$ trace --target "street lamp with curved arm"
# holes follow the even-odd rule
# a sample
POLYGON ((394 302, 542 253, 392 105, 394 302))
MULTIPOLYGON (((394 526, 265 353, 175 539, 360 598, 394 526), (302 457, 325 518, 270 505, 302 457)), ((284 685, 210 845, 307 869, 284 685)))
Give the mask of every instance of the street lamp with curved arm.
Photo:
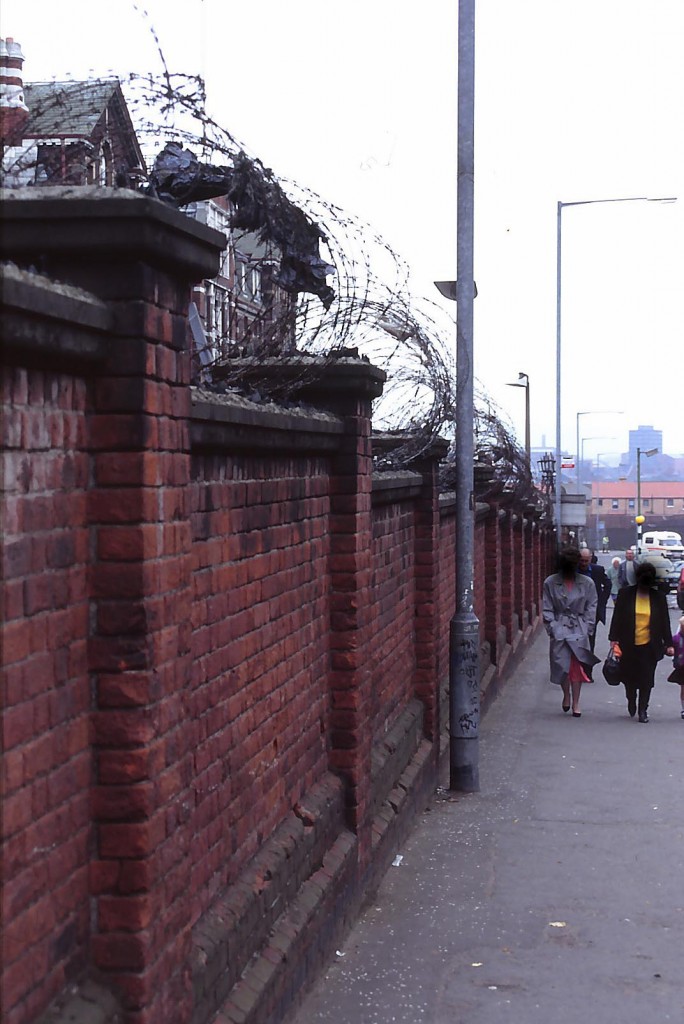
POLYGON ((644 518, 641 513, 641 456, 651 457, 659 453, 659 447, 654 447, 647 450, 643 450, 637 446, 637 507, 635 521, 637 525, 637 555, 641 554, 641 547, 642 529, 644 518))
POLYGON ((525 446, 526 458, 528 469, 531 473, 531 451, 530 428, 530 379, 528 374, 524 372, 518 372, 518 382, 507 382, 507 386, 525 388, 525 446))
POLYGON ((576 413, 576 447, 577 469, 576 475, 577 481, 577 491, 579 494, 581 483, 580 474, 581 470, 580 463, 580 417, 587 415, 623 415, 625 411, 619 410, 583 410, 576 413))
MULTIPOLYGON (((584 444, 586 441, 599 440, 607 440, 605 439, 615 440, 615 436, 609 435, 591 435, 593 436, 581 437, 581 458, 582 464, 584 461, 584 444)), ((581 487, 581 481, 578 485, 578 494, 581 487)), ((579 473, 578 476, 579 479, 579 473)))
MULTIPOLYGON (((561 381, 562 377, 561 358, 562 349, 561 340, 561 300, 562 266, 561 262, 562 246, 562 212, 564 208, 585 205, 631 202, 641 201, 646 202, 676 202, 678 197, 614 197, 567 202, 557 201, 557 264, 556 287, 556 448, 555 452, 556 462, 559 467, 561 463, 561 381)), ((561 544, 561 490, 560 482, 556 488, 555 501, 555 518, 557 533, 557 544, 561 544)))

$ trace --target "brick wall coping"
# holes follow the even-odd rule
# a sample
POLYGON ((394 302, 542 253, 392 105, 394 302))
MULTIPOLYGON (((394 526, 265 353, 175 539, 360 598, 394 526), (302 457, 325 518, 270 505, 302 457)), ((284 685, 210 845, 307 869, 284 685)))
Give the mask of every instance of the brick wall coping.
POLYGON ((344 424, 340 418, 324 411, 302 407, 286 408, 274 402, 257 403, 236 394, 218 394, 199 387, 191 388, 192 403, 190 433, 192 447, 198 449, 218 449, 235 447, 260 449, 278 447, 282 449, 302 451, 336 451, 344 432, 344 424))
POLYGON ((439 495, 439 511, 441 516, 450 515, 454 513, 456 504, 455 492, 444 492, 439 495))
MULTIPOLYGON (((409 430, 385 431, 372 431, 373 456, 381 456, 392 453, 406 444, 412 444, 416 439, 416 435, 409 430)), ((424 443, 420 452, 411 459, 412 465, 423 464, 430 461, 442 461, 448 454, 450 443, 447 439, 437 436, 424 443)))
MULTIPOLYGON (((542 526, 535 517, 521 515, 510 508, 497 508, 496 513, 497 519, 501 522, 509 518, 513 526, 518 525, 523 528, 530 527, 534 530, 541 530, 542 526)), ((453 492, 446 492, 439 497, 439 510, 441 516, 453 515, 455 509, 455 496, 453 492)), ((488 503, 477 501, 475 509, 476 520, 480 521, 492 513, 494 506, 488 503)))
POLYGON ((15 261, 36 263, 42 256, 53 260, 61 254, 71 258, 81 256, 90 260, 120 260, 123 256, 155 266, 181 268, 194 280, 214 276, 220 253, 226 246, 223 234, 196 221, 156 199, 131 190, 96 186, 50 186, 10 190, 0 188, 0 203, 2 207, 2 252, 15 261))
POLYGON ((10 263, 4 263, 2 269, 3 347, 6 353, 15 352, 25 358, 30 355, 53 356, 83 360, 90 362, 104 358, 107 350, 107 332, 111 330, 112 320, 110 308, 90 293, 73 286, 56 282, 41 275, 23 270, 10 263))
MULTIPOLYGON (((439 508, 440 516, 443 517, 454 514, 456 509, 456 500, 454 492, 445 492, 439 496, 439 508)), ((487 517, 491 511, 491 507, 488 503, 476 501, 475 510, 475 515, 477 520, 481 520, 487 517)))
POLYGON ((407 470, 405 471, 377 471, 373 473, 372 482, 372 501, 374 505, 387 504, 410 499, 419 495, 423 485, 423 480, 421 474, 407 470))
POLYGON ((228 379, 232 370, 243 373, 253 370, 255 380, 271 379, 277 381, 279 387, 288 387, 292 395, 298 399, 325 406, 330 399, 351 394, 361 398, 375 398, 381 396, 387 375, 382 369, 359 357, 338 355, 334 351, 326 355, 312 355, 304 353, 283 357, 258 359, 230 359, 222 366, 217 367, 215 372, 217 376, 223 372, 228 379))

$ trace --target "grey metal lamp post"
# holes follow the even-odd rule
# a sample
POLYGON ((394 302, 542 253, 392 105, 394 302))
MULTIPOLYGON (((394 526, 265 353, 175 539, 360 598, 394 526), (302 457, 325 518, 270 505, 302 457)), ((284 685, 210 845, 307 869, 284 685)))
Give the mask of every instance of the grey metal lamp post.
POLYGON ((452 282, 436 282, 441 293, 457 301, 456 371, 457 379, 455 448, 456 458, 456 495, 455 612, 450 624, 449 691, 450 721, 450 789, 466 792, 479 792, 479 734, 480 698, 479 623, 474 611, 474 471, 473 304, 476 293, 473 270, 474 226, 474 108, 475 0, 458 0, 458 142, 457 173, 457 280, 453 294, 451 288, 452 282))
MULTIPOLYGON (((581 437, 581 444, 580 448, 581 452, 581 459, 584 464, 584 445, 586 441, 601 440, 615 440, 615 437, 610 435, 592 435, 594 436, 581 437)), ((581 487, 581 481, 578 487, 578 494, 581 487)))
MULTIPOLYGON (((561 456, 561 397, 562 363, 561 356, 562 352, 561 337, 561 296, 562 274, 561 262, 562 250, 562 212, 564 208, 578 206, 610 203, 643 201, 648 202, 675 202, 677 197, 621 197, 567 202, 557 201, 557 265, 556 288, 556 453, 556 460, 560 474, 561 456)), ((555 519, 557 531, 557 543, 560 544, 561 530, 561 489, 559 480, 556 488, 555 503, 555 519)), ((579 458, 579 451, 575 457, 579 458)))
POLYGON ((585 410, 577 412, 576 417, 576 453, 577 465, 576 469, 577 485, 577 493, 579 493, 581 485, 580 475, 581 471, 580 460, 580 425, 579 421, 581 416, 590 415, 623 415, 624 411, 612 410, 585 410))
POLYGON ((523 372, 518 372, 518 382, 508 382, 507 386, 525 388, 525 449, 528 469, 531 473, 531 451, 530 428, 530 379, 528 374, 523 372), (519 382, 524 379, 523 383, 519 382))
POLYGON ((637 508, 635 520, 637 525, 637 556, 641 555, 642 530, 644 519, 641 513, 641 472, 640 465, 642 456, 651 457, 659 453, 659 449, 656 447, 642 451, 641 447, 637 447, 637 508))

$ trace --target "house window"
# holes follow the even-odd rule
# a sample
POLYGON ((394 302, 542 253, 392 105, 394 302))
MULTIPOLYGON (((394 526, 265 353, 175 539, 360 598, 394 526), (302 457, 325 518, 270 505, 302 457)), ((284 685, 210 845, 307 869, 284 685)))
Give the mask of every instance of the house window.
POLYGON ((634 509, 635 507, 635 499, 629 499, 628 505, 629 509, 634 509))
POLYGON ((604 502, 604 499, 602 498, 598 498, 597 501, 599 507, 602 507, 604 502))
POLYGON ((254 267, 252 270, 252 288, 251 286, 252 295, 255 301, 260 303, 262 299, 262 290, 261 271, 254 267))
POLYGON ((619 509, 619 503, 618 499, 612 499, 611 503, 611 507, 614 511, 619 509))
POLYGON ((650 508, 650 500, 649 498, 645 498, 644 500, 643 498, 643 504, 644 508, 650 508))
POLYGON ((672 498, 667 498, 666 501, 666 505, 669 509, 674 507, 674 499, 672 498))

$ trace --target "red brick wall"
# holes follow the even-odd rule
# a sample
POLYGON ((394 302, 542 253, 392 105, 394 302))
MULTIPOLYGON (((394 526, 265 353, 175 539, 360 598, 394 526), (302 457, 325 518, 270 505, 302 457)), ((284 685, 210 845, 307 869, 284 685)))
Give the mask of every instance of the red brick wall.
MULTIPOLYGON (((347 919, 437 780, 439 697, 448 679, 449 624, 454 610, 454 507, 437 503, 435 454, 402 479, 373 478, 370 402, 379 392, 379 372, 359 359, 320 367, 322 383, 304 410, 279 409, 190 391, 186 314, 190 282, 210 275, 219 251, 215 234, 139 196, 62 199, 54 188, 48 201, 35 189, 5 230, 13 259, 42 265, 90 294, 21 272, 8 274, 3 379, 3 740, 4 1018, 11 1024, 30 1024, 68 979, 93 969, 123 1000, 126 1024, 162 1024, 174 1020, 208 1020, 223 998, 221 964, 237 944, 246 964, 268 938, 268 929, 310 878, 307 895, 327 942, 309 961, 317 964, 336 937, 329 914, 347 919), (216 977, 204 970, 199 935, 215 953, 216 977), (276 871, 276 896, 265 902, 276 871)), ((496 510, 480 510, 475 538, 476 608, 483 640, 500 630, 513 645, 513 576, 523 571, 508 516, 499 524, 496 510), (491 521, 500 535, 491 558, 491 521)), ((297 990, 308 968, 268 947, 284 992, 297 990)), ((545 559, 540 547, 534 586, 538 596, 545 559)), ((291 939, 297 928, 290 920, 281 935, 291 939)))
POLYGON ((191 822, 193 871, 191 888, 195 896, 193 919, 237 875, 292 807, 327 769, 330 710, 327 686, 329 599, 329 479, 326 459, 230 458, 220 455, 196 456, 193 466, 193 500, 192 715, 197 724, 197 747, 193 757, 194 814, 191 822))
POLYGON ((5 449, 2 462, 3 538, 2 738, 3 752, 2 809, 3 859, 3 1003, 8 1008, 23 998, 27 1013, 35 1012, 86 964, 90 930, 88 863, 93 836, 90 814, 90 788, 93 776, 89 729, 91 700, 86 651, 89 628, 86 573, 90 550, 85 508, 90 466, 84 448, 86 397, 85 381, 69 375, 14 367, 4 375, 2 429, 5 449))
POLYGON ((455 506, 451 504, 444 507, 439 524, 439 548, 440 554, 438 566, 439 586, 438 590, 439 614, 438 667, 437 665, 438 679, 443 686, 448 682, 449 670, 449 626, 455 610, 455 563, 456 541, 455 506))
POLYGON ((390 728, 394 719, 407 705, 413 696, 413 673, 415 658, 415 612, 414 515, 411 503, 393 504, 374 508, 373 522, 372 573, 373 633, 371 652, 372 678, 372 735, 380 737, 390 728))

